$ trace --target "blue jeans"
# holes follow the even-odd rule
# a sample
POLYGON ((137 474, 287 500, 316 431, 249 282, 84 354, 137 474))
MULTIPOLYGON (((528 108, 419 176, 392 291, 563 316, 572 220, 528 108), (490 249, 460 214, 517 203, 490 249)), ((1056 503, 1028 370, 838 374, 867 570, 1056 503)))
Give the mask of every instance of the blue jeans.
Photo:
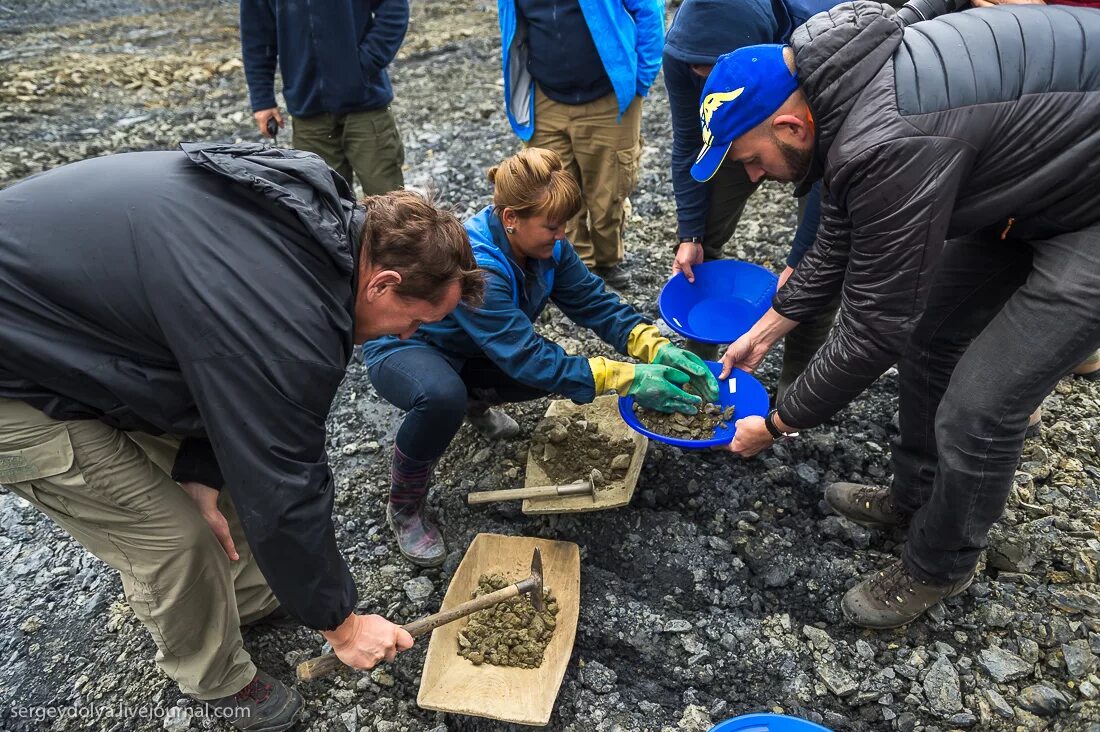
POLYGON ((1059 380, 1100 346, 1100 224, 1038 241, 1001 240, 996 235, 948 241, 935 274, 926 307, 899 364, 899 438, 894 447, 892 497, 899 511, 913 514, 903 559, 914 577, 939 584, 958 581, 973 571, 989 530, 1004 509, 1022 449, 1028 418, 1059 380))
POLYGON ((549 392, 520 383, 513 379, 487 358, 459 359, 449 357, 430 347, 420 345, 397 350, 368 370, 369 377, 376 390, 385 400, 408 412, 396 436, 396 447, 407 457, 421 461, 437 460, 443 454, 464 420, 468 410, 501 403, 532 400, 546 396, 549 392))

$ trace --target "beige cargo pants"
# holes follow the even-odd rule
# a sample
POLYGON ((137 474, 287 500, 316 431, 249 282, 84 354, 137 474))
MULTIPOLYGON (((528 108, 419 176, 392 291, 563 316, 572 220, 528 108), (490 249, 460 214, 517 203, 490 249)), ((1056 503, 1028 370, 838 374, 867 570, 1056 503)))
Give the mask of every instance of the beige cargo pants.
POLYGON ((232 563, 188 495, 169 476, 179 441, 140 433, 125 433, 95 420, 57 421, 23 402, 0 399, 0 483, 41 510, 96 556, 120 572, 126 599, 155 640, 157 665, 188 694, 205 701, 236 693, 253 678, 257 670, 242 645, 240 625, 268 615, 278 604, 251 554, 227 491, 222 493, 218 505, 227 518, 240 559, 232 563))
POLYGON ((585 104, 569 105, 551 100, 536 85, 535 130, 527 145, 552 150, 560 156, 566 170, 571 172, 581 187, 582 206, 577 215, 567 224, 565 234, 586 266, 613 266, 624 259, 623 233, 628 213, 628 197, 637 183, 641 146, 640 132, 642 111, 642 97, 635 98, 619 120, 618 100, 614 93, 585 104))

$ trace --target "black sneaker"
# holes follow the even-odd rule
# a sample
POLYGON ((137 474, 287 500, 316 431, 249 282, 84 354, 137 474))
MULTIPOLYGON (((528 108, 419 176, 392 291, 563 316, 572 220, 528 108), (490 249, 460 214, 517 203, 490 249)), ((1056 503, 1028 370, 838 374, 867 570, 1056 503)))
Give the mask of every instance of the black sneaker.
POLYGON ((630 289, 632 285, 632 281, 629 275, 624 269, 620 263, 615 265, 603 266, 597 265, 592 268, 592 272, 598 276, 609 286, 615 289, 620 290, 630 289))
POLYGON ((258 669, 256 676, 242 689, 231 696, 198 702, 218 711, 217 716, 228 722, 236 729, 248 732, 282 732, 295 726, 304 701, 298 692, 258 669))

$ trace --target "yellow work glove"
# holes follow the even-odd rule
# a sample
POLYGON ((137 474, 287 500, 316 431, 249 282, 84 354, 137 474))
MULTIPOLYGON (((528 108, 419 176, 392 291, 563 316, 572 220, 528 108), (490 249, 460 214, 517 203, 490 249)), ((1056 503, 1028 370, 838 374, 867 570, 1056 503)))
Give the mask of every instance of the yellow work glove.
POLYGON ((702 399, 685 391, 681 388, 689 382, 689 375, 673 367, 654 364, 644 364, 636 365, 597 357, 588 360, 592 371, 596 394, 612 391, 621 395, 632 395, 641 406, 663 412, 681 412, 695 414, 702 399))
POLYGON ((626 353, 636 359, 645 363, 653 363, 659 350, 671 343, 669 339, 662 336, 655 325, 644 323, 640 323, 630 331, 626 345, 626 353))

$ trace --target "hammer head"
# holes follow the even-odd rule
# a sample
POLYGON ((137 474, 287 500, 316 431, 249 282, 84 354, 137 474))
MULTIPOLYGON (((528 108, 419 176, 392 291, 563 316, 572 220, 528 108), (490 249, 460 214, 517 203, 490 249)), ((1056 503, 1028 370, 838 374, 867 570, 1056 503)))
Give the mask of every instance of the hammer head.
POLYGON ((531 565, 531 574, 529 580, 531 587, 529 594, 532 604, 536 611, 541 613, 545 610, 544 597, 543 570, 540 550, 536 547, 533 553, 531 565))

